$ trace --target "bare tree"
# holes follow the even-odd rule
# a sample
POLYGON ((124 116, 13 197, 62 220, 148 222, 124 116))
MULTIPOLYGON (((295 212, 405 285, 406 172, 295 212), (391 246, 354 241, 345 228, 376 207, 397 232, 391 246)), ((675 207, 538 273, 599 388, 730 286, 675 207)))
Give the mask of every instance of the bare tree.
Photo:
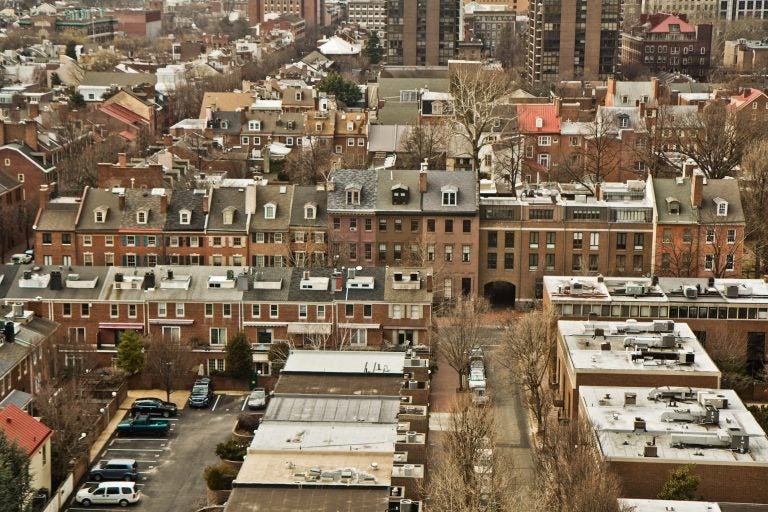
POLYGON ((546 417, 551 407, 551 403, 544 387, 545 377, 555 356, 557 315, 552 308, 544 308, 519 317, 509 322, 502 340, 502 346, 498 362, 508 369, 513 380, 522 387, 528 408, 535 416, 540 435, 545 433, 546 417))
POLYGON ((712 103, 697 113, 686 116, 682 121, 682 129, 671 130, 670 133, 675 150, 687 159, 692 159, 707 178, 714 179, 732 176, 736 167, 740 164, 745 151, 755 142, 766 135, 766 127, 757 121, 753 120, 749 112, 741 113, 731 113, 723 103, 712 103))
POLYGON ((546 420, 548 424, 546 428, 548 434, 534 453, 535 488, 534 493, 538 510, 556 512, 618 512, 622 509, 618 503, 618 499, 621 495, 621 484, 616 474, 610 471, 606 463, 600 456, 595 436, 586 419, 559 425, 557 419, 550 416, 546 420))
POLYGON ((436 322, 434 336, 437 347, 450 367, 457 371, 459 390, 464 390, 464 377, 469 368, 471 348, 482 346, 485 338, 480 316, 488 310, 488 304, 484 299, 461 295, 453 301, 443 304, 440 317, 436 322))
POLYGON ((451 70, 450 78, 452 101, 451 106, 453 123, 451 130, 454 134, 465 141, 471 153, 472 166, 475 173, 479 173, 480 167, 480 161, 479 156, 481 149, 494 142, 486 135, 502 122, 501 111, 496 108, 499 101, 513 89, 513 83, 509 75, 497 70, 488 70, 482 67, 460 64, 456 68, 451 70))
POLYGON ((400 144, 405 155, 401 168, 418 169, 421 163, 426 161, 431 168, 444 168, 446 147, 449 132, 447 124, 443 121, 439 121, 427 123, 422 123, 417 120, 409 125, 409 129, 401 136, 400 144))
POLYGON ((517 184, 524 179, 524 175, 528 169, 525 158, 524 149, 524 136, 517 135, 506 137, 493 144, 493 176, 496 181, 502 183, 508 187, 510 192, 515 194, 517 184))
POLYGON ((717 278, 724 278, 738 266, 743 253, 744 235, 742 230, 738 229, 733 225, 726 225, 719 223, 711 215, 701 215, 699 224, 705 235, 706 244, 701 252, 704 254, 705 262, 704 272, 708 273, 717 278))
POLYGON ((333 157, 331 146, 328 142, 313 136, 304 137, 302 146, 291 152, 286 161, 284 170, 290 177, 293 182, 302 185, 313 185, 326 182, 330 171, 333 157))
POLYGON ((153 384, 161 387, 166 393, 166 400, 170 401, 171 392, 180 387, 182 380, 194 371, 191 355, 191 348, 189 344, 176 339, 164 339, 160 337, 148 336, 147 341, 147 358, 144 370, 151 377, 153 384))
POLYGON ((431 475, 427 488, 431 509, 449 512, 466 512, 512 510, 511 506, 515 490, 510 477, 510 462, 504 458, 497 448, 497 424, 491 407, 475 407, 466 396, 454 403, 449 429, 445 433, 445 440, 441 447, 439 458, 431 475))
POLYGON ((591 122, 581 123, 583 131, 580 139, 581 145, 572 149, 572 151, 561 156, 558 166, 558 178, 576 181, 594 193, 596 184, 606 181, 607 177, 618 169, 621 162, 620 141, 617 137, 618 127, 616 120, 612 117, 597 117, 591 122))
POLYGON ((754 267, 756 272, 763 273, 768 269, 768 225, 765 221, 768 216, 768 138, 755 144, 748 149, 742 160, 742 166, 741 193, 746 221, 746 229, 749 234, 749 243, 754 254, 754 267))

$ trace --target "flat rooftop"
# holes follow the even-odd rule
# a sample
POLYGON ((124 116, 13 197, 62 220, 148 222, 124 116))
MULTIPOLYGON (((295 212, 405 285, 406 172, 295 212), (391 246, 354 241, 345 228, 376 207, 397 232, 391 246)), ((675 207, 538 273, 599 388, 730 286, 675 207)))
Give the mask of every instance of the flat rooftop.
POLYGON ((321 373, 392 375, 403 375, 405 352, 351 351, 330 351, 294 350, 290 354, 281 373, 321 373))
POLYGON ((692 373, 720 375, 719 369, 701 345, 688 324, 669 320, 652 322, 622 321, 611 322, 605 321, 560 320, 558 324, 559 336, 567 349, 567 355, 573 368, 580 372, 590 372, 601 373, 607 371, 618 370, 624 372, 657 372, 692 373))
POLYGON ((595 430, 601 451, 607 460, 629 462, 664 462, 768 467, 768 441, 762 429, 734 391, 718 389, 580 386, 581 409, 595 430))
POLYGON ((619 502, 622 506, 627 507, 628 512, 666 512, 673 510, 676 512, 721 512, 719 504, 711 502, 685 501, 665 500, 633 499, 620 499, 619 502))
POLYGON ((303 487, 299 489, 292 487, 281 486, 277 487, 238 487, 233 490, 228 500, 225 508, 226 512, 255 512, 261 510, 267 510, 271 512, 294 512, 298 510, 305 512, 379 512, 387 510, 389 499, 388 490, 384 488, 326 487, 303 487))
POLYGON ((317 423, 278 421, 264 421, 256 431, 249 450, 259 450, 310 451, 337 451, 342 450, 350 452, 360 451, 393 453, 396 439, 397 424, 345 423, 317 423))
POLYGON ((339 451, 331 452, 268 450, 249 451, 235 481, 235 487, 251 485, 294 485, 306 488, 316 486, 339 487, 349 488, 358 486, 371 487, 390 486, 393 464, 393 452, 339 451))
POLYGON ((356 423, 391 424, 396 423, 400 405, 400 399, 396 397, 380 398, 345 396, 288 395, 275 395, 271 401, 264 417, 264 421, 356 423))
POLYGON ((403 383, 403 375, 385 374, 377 374, 367 375, 361 379, 359 375, 347 374, 317 374, 313 375, 301 374, 291 374, 282 371, 275 389, 276 394, 287 393, 302 393, 320 395, 399 396, 403 383))

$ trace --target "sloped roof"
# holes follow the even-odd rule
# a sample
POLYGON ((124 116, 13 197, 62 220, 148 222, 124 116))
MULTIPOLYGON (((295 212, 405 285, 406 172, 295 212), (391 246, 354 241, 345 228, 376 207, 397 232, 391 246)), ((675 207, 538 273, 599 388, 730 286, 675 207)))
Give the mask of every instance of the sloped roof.
POLYGON ((744 93, 740 95, 735 96, 731 96, 729 105, 728 106, 729 109, 738 111, 741 110, 758 98, 762 96, 766 96, 766 94, 758 89, 754 88, 744 90, 744 93))
POLYGON ((331 172, 330 179, 335 183, 334 190, 328 192, 328 207, 329 211, 338 210, 373 210, 375 206, 377 190, 377 176, 375 170, 338 169, 331 172), (356 205, 350 205, 346 204, 346 196, 345 187, 350 185, 356 185, 361 188, 360 195, 360 204, 356 205))
POLYGON ((215 105, 217 110, 226 111, 233 111, 239 108, 244 109, 252 104, 254 99, 250 92, 205 92, 203 99, 201 103, 199 118, 206 119, 206 109, 215 105))
POLYGON ((520 133, 560 133, 560 119, 557 113, 557 106, 548 104, 541 105, 532 104, 528 105, 518 105, 517 109, 518 113, 518 125, 520 133), (536 128, 536 118, 540 118, 544 121, 542 128, 536 128))
POLYGON ((51 201, 46 204, 39 217, 36 224, 38 230, 55 231, 74 231, 76 228, 76 221, 80 203, 74 202, 65 202, 51 201))
POLYGON ((208 230, 218 231, 241 232, 245 233, 247 226, 247 216, 245 210, 245 190, 236 188, 219 188, 212 191, 211 201, 208 218, 208 230), (224 224, 223 219, 223 212, 226 207, 234 207, 235 210, 232 224, 224 224))
POLYGON ((295 185, 290 224, 296 226, 317 227, 325 230, 327 220, 327 195, 325 190, 319 190, 314 186, 305 186, 295 185), (304 206, 311 202, 316 204, 316 219, 305 219, 304 214, 304 206))
POLYGON ((122 87, 129 87, 147 83, 155 85, 158 79, 154 74, 144 73, 99 72, 88 72, 87 71, 79 86, 101 86, 108 87, 112 85, 116 85, 122 87))
POLYGON ((695 28, 688 23, 677 16, 673 15, 670 15, 649 30, 649 33, 670 33, 670 25, 679 25, 679 29, 681 33, 688 33, 695 32, 695 28))
POLYGON ((101 111, 111 117, 123 123, 133 126, 140 124, 149 125, 149 121, 143 117, 123 106, 116 103, 111 103, 100 108, 101 111))
POLYGON ((293 185, 268 185, 257 187, 256 211, 253 216, 250 228, 251 231, 273 230, 286 230, 290 223, 291 205, 293 198, 293 185), (265 205, 272 204, 275 208, 275 219, 266 219, 265 214, 265 205))
POLYGON ((29 456, 35 453, 39 446, 54 432, 48 427, 17 407, 16 405, 12 404, 0 411, 0 427, 4 432, 9 442, 14 442, 29 456))

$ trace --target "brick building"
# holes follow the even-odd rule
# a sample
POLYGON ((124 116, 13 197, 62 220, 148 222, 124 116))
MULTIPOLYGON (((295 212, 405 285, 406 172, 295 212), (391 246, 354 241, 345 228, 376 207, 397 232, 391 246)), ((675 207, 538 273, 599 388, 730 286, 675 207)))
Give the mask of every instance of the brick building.
MULTIPOLYGON (((671 386, 720 388, 721 373, 699 342, 687 324, 673 321, 644 322, 628 321, 623 323, 590 321, 558 321, 556 366, 551 369, 551 382, 556 384, 557 406, 561 408, 560 416, 574 420, 579 414, 579 391, 584 386, 671 386)), ((580 285, 580 281, 574 279, 570 285, 571 290, 580 285)))
POLYGON ((737 39, 739 40, 725 41, 725 51, 723 64, 725 68, 732 69, 739 72, 746 73, 760 72, 768 67, 768 42, 756 40, 737 39))
POLYGON ((453 0, 430 0, 426 2, 418 2, 406 0, 400 0, 387 3, 387 63, 392 66, 446 66, 450 60, 455 58, 458 47, 461 12, 461 2, 453 0))
POLYGON ((587 418, 595 432, 598 454, 621 479, 623 497, 644 499, 655 498, 668 480, 670 472, 686 465, 692 465, 692 473, 701 478, 696 492, 704 501, 750 503, 764 503, 768 501, 768 491, 761 484, 768 476, 768 444, 764 431, 733 390, 692 387, 672 388, 634 387, 630 383, 617 386, 585 386, 581 388, 580 414, 587 418))
POLYGON ((20 304, 45 320, 58 322, 65 341, 59 348, 65 366, 82 364, 86 353, 103 365, 110 365, 122 332, 128 330, 168 340, 182 340, 190 344, 196 363, 204 364, 209 371, 225 370, 226 344, 237 332, 243 331, 255 350, 254 360, 263 375, 271 374, 266 353, 273 342, 285 341, 294 347, 342 347, 350 349, 389 348, 429 345, 432 297, 430 272, 423 269, 373 267, 336 273, 330 269, 304 271, 300 269, 254 269, 228 266, 86 267, 42 266, 36 269, 25 266, 7 266, 3 282, 4 298, 20 304))
POLYGON ((676 14, 656 13, 654 14, 641 14, 637 24, 622 34, 621 60, 622 66, 644 67, 654 73, 663 72, 682 73, 703 81, 709 76, 712 36, 712 24, 689 24, 686 14, 676 14))
POLYGON ((43 159, 33 154, 32 149, 25 143, 10 143, 0 146, 0 171, 8 177, 22 184, 22 196, 24 201, 35 205, 39 203, 40 185, 48 185, 56 181, 56 169, 51 163, 45 163, 43 159))
POLYGON ((117 19, 117 31, 122 32, 126 36, 140 38, 153 39, 161 35, 162 27, 162 10, 152 9, 123 9, 116 10, 114 14, 117 19))
POLYGON ((545 276, 544 281, 544 303, 552 305, 564 320, 588 319, 611 321, 660 319, 686 322, 703 345, 725 343, 737 359, 744 361, 747 371, 753 372, 762 370, 766 357, 766 337, 768 333, 768 302, 765 298, 768 293, 768 285, 763 280, 747 279, 640 277, 576 277, 582 287, 576 288, 570 285, 574 277, 545 276))

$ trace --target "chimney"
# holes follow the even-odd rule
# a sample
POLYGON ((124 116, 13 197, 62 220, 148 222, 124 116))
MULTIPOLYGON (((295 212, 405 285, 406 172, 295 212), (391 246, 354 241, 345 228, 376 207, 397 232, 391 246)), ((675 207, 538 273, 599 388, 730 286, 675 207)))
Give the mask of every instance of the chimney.
POLYGON ((691 200, 692 206, 696 208, 701 208, 702 203, 704 176, 697 173, 692 176, 691 181, 691 200))
POLYGON ((613 97, 615 96, 616 92, 616 81, 614 77, 609 77, 607 83, 607 97, 609 101, 613 101, 613 97))
POLYGON ((161 214, 165 214, 167 213, 168 205, 168 195, 164 192, 160 197, 160 212, 161 214))
POLYGON ((556 114, 559 118, 561 114, 561 98, 556 96, 554 99, 554 103, 556 110, 556 114))
POLYGON ((28 103, 28 118, 32 120, 37 117, 40 113, 39 104, 36 102, 32 102, 28 103))
POLYGON ((343 278, 342 274, 338 274, 334 276, 335 290, 336 292, 340 292, 342 291, 343 283, 343 278))
POLYGON ((660 95, 660 83, 658 78, 656 77, 652 77, 651 80, 651 89, 652 99, 654 100, 658 100, 660 95))
POLYGON ((121 167, 126 167, 127 163, 127 157, 126 153, 118 153, 118 165, 121 167))
POLYGON ((50 200, 51 194, 51 189, 48 184, 40 184, 39 205, 40 209, 44 209, 46 204, 50 200))
POLYGON ((426 276, 426 291, 430 293, 433 291, 433 277, 431 274, 426 276))
POLYGON ((203 212, 206 214, 210 213, 209 212, 209 201, 210 201, 208 192, 206 192, 206 193, 202 198, 202 204, 203 212))
POLYGON ((167 147, 169 147, 173 145, 173 139, 172 135, 168 134, 164 134, 166 135, 163 135, 163 144, 167 147))
POLYGON ((427 163, 425 158, 425 162, 421 163, 421 166, 419 174, 419 192, 423 194, 427 192, 428 188, 427 175, 427 163))
POLYGON ((0 120, 0 145, 4 145, 5 143, 5 125, 4 121, 0 120))
POLYGON ((120 212, 125 210, 126 202, 126 198, 124 193, 120 193, 118 197, 119 201, 119 208, 120 212))
POLYGON ((38 146, 37 123, 31 120, 24 123, 24 141, 27 146, 34 151, 38 151, 38 146))
POLYGON ((255 214, 257 205, 256 202, 257 197, 256 184, 252 183, 247 186, 245 190, 245 214, 255 214))
POLYGON ((594 192, 596 201, 601 201, 602 199, 602 194, 601 185, 600 183, 596 183, 594 187, 594 192))

